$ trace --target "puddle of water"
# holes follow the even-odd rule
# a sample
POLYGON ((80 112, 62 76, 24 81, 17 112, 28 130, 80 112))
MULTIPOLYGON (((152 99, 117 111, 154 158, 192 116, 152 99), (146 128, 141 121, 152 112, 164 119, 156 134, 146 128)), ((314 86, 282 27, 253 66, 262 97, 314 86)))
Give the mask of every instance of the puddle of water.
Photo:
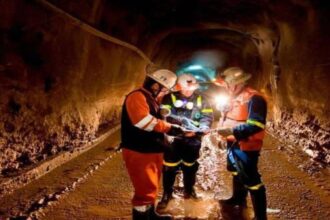
POLYGON ((204 219, 217 219, 219 216, 220 211, 218 201, 214 199, 210 198, 210 195, 206 195, 207 193, 202 192, 201 194, 199 191, 198 195, 202 198, 200 199, 184 199, 183 197, 175 195, 173 199, 169 202, 168 206, 163 210, 157 210, 161 213, 165 213, 170 214, 176 219, 181 218, 204 219))
POLYGON ((225 170, 226 161, 225 152, 218 148, 218 142, 214 136, 208 135, 204 137, 199 160, 200 166, 197 174, 196 189, 198 196, 201 198, 197 200, 191 199, 183 199, 183 182, 182 173, 179 174, 176 181, 173 198, 164 210, 158 210, 159 212, 173 215, 175 219, 221 219, 220 208, 218 200, 222 198, 229 197, 231 193, 230 184, 225 181, 223 181, 229 177, 223 177, 229 175, 225 170))

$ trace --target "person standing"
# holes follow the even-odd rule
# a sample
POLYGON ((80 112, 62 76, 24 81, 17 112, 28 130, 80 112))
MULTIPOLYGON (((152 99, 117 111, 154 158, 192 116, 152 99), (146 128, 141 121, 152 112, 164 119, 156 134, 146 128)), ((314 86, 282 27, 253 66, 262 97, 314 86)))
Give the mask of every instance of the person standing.
POLYGON ((157 96, 162 92, 166 92, 175 85, 177 78, 173 72, 165 69, 159 69, 147 75, 144 82, 143 87, 133 91, 127 95, 122 108, 121 129, 121 146, 124 161, 135 191, 132 201, 133 208, 132 213, 133 220, 171 219, 171 216, 162 216, 156 213, 154 205, 159 188, 162 166, 164 146, 164 133, 172 135, 183 135, 184 131, 181 126, 174 125, 162 120, 159 111, 159 105, 156 100, 157 96))
MULTIPOLYGON (((199 86, 194 76, 190 74, 183 74, 178 77, 178 91, 167 95, 163 99, 161 107, 162 109, 166 109, 170 112, 166 119, 169 122, 179 124, 187 129, 198 133, 205 132, 209 130, 213 120, 213 111, 205 97, 201 94, 197 92, 199 86)), ((181 167, 183 172, 184 192, 184 197, 187 198, 198 198, 197 197, 194 187, 196 180, 196 175, 199 165, 197 161, 199 157, 199 153, 201 146, 201 140, 202 136, 194 134, 190 137, 169 137, 169 147, 166 148, 164 155, 163 180, 163 188, 164 190, 162 198, 157 208, 164 209, 172 197, 173 188, 177 172, 181 167)))
POLYGON ((230 103, 223 109, 226 109, 220 120, 221 124, 218 130, 219 135, 225 137, 227 141, 227 168, 233 175, 233 195, 229 199, 220 201, 222 205, 231 205, 246 206, 246 198, 249 191, 252 201, 256 220, 263 220, 267 219, 266 208, 267 210, 266 199, 266 190, 258 170, 258 161, 264 138, 267 110, 267 103, 263 96, 257 91, 247 86, 247 82, 252 76, 238 67, 231 67, 226 69, 223 73, 215 82, 215 84, 225 87, 231 98, 230 103))

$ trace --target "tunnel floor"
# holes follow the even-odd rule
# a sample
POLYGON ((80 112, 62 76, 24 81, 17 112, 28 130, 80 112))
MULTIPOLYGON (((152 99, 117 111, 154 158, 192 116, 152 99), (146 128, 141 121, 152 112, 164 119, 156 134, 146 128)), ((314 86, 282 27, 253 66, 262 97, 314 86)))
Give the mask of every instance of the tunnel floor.
MULTIPOLYGON (((120 152, 115 150, 119 142, 119 131, 118 131, 96 147, 17 191, 12 194, 0 199, 1 204, 0 215, 17 219, 25 219, 31 216, 35 219, 51 220, 84 219, 130 219, 131 211, 130 201, 133 190, 125 169, 120 152)), ((260 170, 267 189, 269 219, 330 219, 330 175, 328 169, 318 167, 298 152, 288 148, 270 135, 267 135, 260 160, 260 170)), ((197 200, 183 200, 180 176, 178 177, 174 200, 171 201, 168 208, 161 211, 174 214, 177 219, 252 219, 253 215, 250 199, 248 202, 248 209, 244 210, 233 209, 229 210, 219 206, 217 201, 231 196, 231 177, 225 169, 225 152, 216 147, 217 140, 210 135, 204 139, 200 161, 201 165, 198 174, 197 190, 202 199, 197 200)))

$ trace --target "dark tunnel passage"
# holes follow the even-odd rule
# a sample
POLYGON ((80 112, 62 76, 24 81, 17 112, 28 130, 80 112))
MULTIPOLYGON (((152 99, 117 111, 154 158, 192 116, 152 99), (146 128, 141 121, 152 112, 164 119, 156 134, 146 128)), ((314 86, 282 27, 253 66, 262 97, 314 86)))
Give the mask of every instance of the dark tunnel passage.
MULTIPOLYGON (((330 81, 330 55, 329 2, 320 0, 292 0, 288 1, 256 0, 186 0, 146 1, 122 0, 90 0, 76 1, 54 0, 0 0, 0 199, 15 202, 11 196, 26 186, 66 163, 73 163, 76 158, 100 143, 119 129, 122 104, 127 93, 142 85, 148 65, 169 69, 179 74, 186 72, 193 73, 201 83, 203 91, 212 101, 219 89, 211 83, 218 73, 231 66, 239 66, 253 75, 250 84, 262 93, 268 102, 267 134, 276 141, 268 141, 275 146, 270 150, 277 155, 292 155, 291 162, 313 178, 324 175, 325 180, 329 177, 330 151, 330 100, 328 88, 330 81)), ((13 209, 9 203, 0 210, 0 220, 33 212, 31 194, 29 205, 22 204, 13 209)), ((300 219, 292 214, 274 217, 274 219, 300 219)), ((330 188, 322 179, 324 197, 329 196, 330 188)), ((320 218, 329 215, 329 199, 325 199, 327 203, 320 218)), ((113 149, 103 148, 110 154, 113 149)), ((129 218, 118 213, 119 218, 129 218)), ((277 165, 267 161, 271 167, 277 165)), ((313 219, 311 214, 307 219, 313 219)))

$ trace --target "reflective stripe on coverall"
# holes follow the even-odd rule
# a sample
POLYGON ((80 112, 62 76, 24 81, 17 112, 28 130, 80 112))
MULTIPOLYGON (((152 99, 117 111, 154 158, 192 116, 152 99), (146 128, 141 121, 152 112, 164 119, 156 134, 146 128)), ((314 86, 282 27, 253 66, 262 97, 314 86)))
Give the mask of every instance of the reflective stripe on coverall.
MULTIPOLYGON (((160 146, 155 146, 155 152, 152 152, 152 146, 148 146, 148 151, 144 152, 143 146, 138 146, 134 147, 131 140, 129 140, 130 137, 125 134, 122 146, 123 150, 123 157, 131 180, 135 190, 132 202, 133 206, 150 205, 154 205, 160 185, 160 178, 162 170, 162 166, 163 154, 160 150, 160 146), (125 142, 130 144, 129 148, 125 146, 125 142)), ((127 111, 127 115, 123 115, 122 126, 124 124, 128 130, 138 132, 135 134, 127 134, 130 135, 141 135, 140 139, 145 135, 150 138, 150 132, 165 133, 170 129, 170 124, 158 118, 157 117, 158 107, 153 106, 155 101, 148 91, 142 88, 129 94, 125 100, 123 112, 127 111), (125 120, 126 117, 129 118, 129 120, 125 120), (138 129, 134 130, 133 126, 138 129)))
POLYGON ((233 136, 227 138, 227 148, 228 152, 227 157, 227 169, 232 172, 233 175, 238 175, 246 187, 251 190, 257 190, 263 185, 261 181, 257 166, 258 162, 259 154, 264 136, 264 129, 266 121, 267 107, 265 99, 256 91, 247 87, 232 101, 232 105, 230 110, 227 114, 222 126, 233 127, 233 136))

